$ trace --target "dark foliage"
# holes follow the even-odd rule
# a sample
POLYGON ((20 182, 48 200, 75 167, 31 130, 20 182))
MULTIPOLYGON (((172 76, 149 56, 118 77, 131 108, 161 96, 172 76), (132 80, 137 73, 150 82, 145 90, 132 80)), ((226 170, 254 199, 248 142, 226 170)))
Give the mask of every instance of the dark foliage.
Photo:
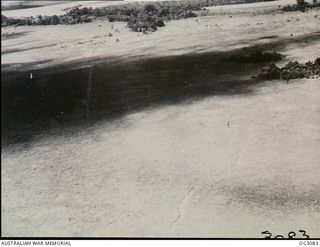
POLYGON ((257 76, 259 77, 257 78, 270 80, 275 79, 283 79, 288 81, 292 79, 305 78, 309 78, 315 76, 319 76, 320 74, 320 58, 317 58, 314 62, 310 61, 306 63, 300 63, 297 61, 287 63, 286 65, 280 68, 273 64, 263 69, 262 69, 261 73, 257 76))
POLYGON ((282 8, 282 10, 286 12, 301 11, 303 12, 313 8, 320 7, 320 3, 314 2, 316 3, 311 3, 303 2, 305 3, 291 5, 287 5, 282 8))
POLYGON ((149 3, 145 4, 129 4, 118 6, 111 6, 99 8, 74 8, 63 15, 29 17, 27 18, 8 18, 2 15, 2 26, 38 25, 47 25, 70 24, 75 24, 89 22, 97 18, 107 18, 110 22, 119 21, 127 22, 128 27, 133 31, 138 32, 154 32, 160 27, 165 26, 165 21, 196 17, 198 15, 193 11, 199 11, 205 7, 217 5, 234 4, 257 2, 260 2, 264 0, 197 0, 199 1, 173 2, 175 1, 149 3))

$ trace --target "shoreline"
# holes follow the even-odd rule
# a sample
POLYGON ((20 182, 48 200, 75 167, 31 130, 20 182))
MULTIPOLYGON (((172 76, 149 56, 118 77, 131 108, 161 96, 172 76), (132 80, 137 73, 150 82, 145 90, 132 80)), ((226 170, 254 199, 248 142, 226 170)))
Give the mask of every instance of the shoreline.
POLYGON ((72 136, 59 135, 37 140, 26 147, 20 147, 2 152, 2 173, 6 187, 2 192, 4 197, 3 236, 102 236, 136 236, 261 237, 260 232, 265 229, 280 233, 288 232, 288 222, 306 230, 310 237, 319 237, 319 187, 318 158, 319 124, 319 96, 319 80, 302 80, 288 84, 278 82, 260 88, 258 93, 248 97, 213 97, 189 104, 168 106, 128 115, 120 121, 99 123, 87 132, 72 136), (181 202, 190 189, 194 187, 182 209, 181 202), (24 219, 15 215, 18 210, 24 219), (241 227, 246 221, 246 228, 241 227))
MULTIPOLYGON (((252 52, 256 50, 267 51, 285 52, 287 46, 295 47, 301 49, 298 44, 310 44, 310 41, 315 50, 320 46, 320 31, 301 35, 293 38, 289 37, 272 41, 273 37, 270 38, 266 37, 266 42, 255 39, 258 43, 247 46, 246 44, 224 50, 215 50, 211 51, 203 50, 201 48, 193 50, 187 51, 181 54, 170 54, 166 55, 156 54, 145 54, 126 56, 98 57, 84 58, 74 61, 68 61, 61 63, 46 64, 47 61, 41 61, 32 63, 10 64, 2 64, 2 73, 8 73, 16 71, 21 72, 43 71, 45 70, 48 72, 57 70, 62 71, 73 70, 91 67, 97 65, 119 65, 128 63, 128 64, 141 61, 159 59, 167 59, 180 57, 197 55, 201 56, 203 54, 215 56, 220 54, 224 57, 240 54, 247 52, 252 52)), ((313 60, 317 58, 317 54, 315 54, 308 60, 313 60)), ((289 60, 286 58, 279 62, 281 64, 289 60)), ((302 61, 307 62, 306 58, 302 58, 302 61)), ((309 53, 308 55, 313 55, 309 53)))
POLYGON ((262 238, 262 230, 285 236, 288 232, 304 229, 311 238, 320 237, 320 172, 319 168, 320 126, 320 78, 285 80, 260 80, 253 78, 264 66, 263 59, 252 62, 256 51, 273 55, 272 63, 281 66, 295 60, 304 63, 319 57, 320 43, 318 9, 305 14, 301 12, 278 14, 269 11, 269 3, 241 9, 235 6, 224 6, 225 14, 168 22, 167 26, 149 35, 138 35, 127 30, 124 23, 98 22, 73 26, 6 28, 9 35, 2 42, 2 147, 2 235, 6 237, 133 237, 176 237, 262 238), (7 67, 11 62, 22 67, 7 67), (284 54, 284 60, 275 60, 284 54))
MULTIPOLYGON (((208 97, 215 95, 233 95, 250 93, 250 87, 263 82, 250 77, 257 73, 263 64, 250 64, 233 63, 227 60, 232 56, 245 54, 247 50, 240 49, 235 51, 194 54, 166 57, 158 57, 133 60, 129 61, 105 62, 82 66, 76 66, 64 65, 37 70, 24 71, 2 71, 2 90, 13 96, 3 97, 3 103, 6 103, 3 119, 7 120, 18 117, 25 112, 41 112, 33 117, 26 115, 19 120, 11 120, 5 124, 7 131, 3 132, 17 134, 32 125, 36 137, 43 127, 37 125, 37 115, 47 112, 39 106, 41 102, 33 107, 29 106, 28 110, 23 109, 35 98, 41 98, 58 103, 59 95, 74 91, 82 93, 77 102, 78 111, 74 114, 69 115, 62 109, 74 104, 72 100, 51 116, 47 116, 49 121, 59 119, 57 129, 53 127, 53 132, 59 131, 60 126, 65 134, 71 128, 81 129, 82 125, 81 118, 86 115, 84 105, 78 103, 85 98, 85 89, 90 69, 92 70, 93 82, 92 96, 97 103, 93 110, 98 116, 91 116, 90 125, 100 121, 108 121, 121 118, 128 114, 150 108, 155 108, 172 104, 183 104, 187 102, 196 100, 202 97, 208 97), (123 102, 120 98, 115 98, 112 103, 104 100, 115 96, 107 94, 111 88, 116 91, 120 91, 124 96, 127 102, 123 102), (149 98, 141 92, 129 91, 136 86, 147 93, 158 95, 155 99, 149 98), (14 106, 9 103, 27 96, 24 95, 30 95, 22 103, 18 103, 14 106), (197 76, 202 77, 204 72, 208 78, 198 81, 192 78, 197 76), (51 96, 49 88, 56 84, 55 94, 51 96), (66 87, 70 84, 69 79, 75 84, 73 89, 66 87), (164 78, 155 78, 156 73, 161 73, 164 78), (113 111, 109 113, 104 111, 100 106, 113 111), (193 71, 188 79, 188 70, 193 71), (20 122, 20 126, 14 127, 16 122, 20 122), (139 78, 147 71, 145 78, 139 78), (193 64, 201 64, 194 69, 193 64), (28 78, 31 72, 34 79, 28 78), (64 111, 64 115, 60 116, 60 111, 64 111), (122 86, 124 80, 127 86, 122 86), (123 75, 118 78, 117 73, 123 75), (30 119, 31 123, 25 120, 30 119), (13 132, 9 131, 13 127, 13 132), (22 125, 21 121, 26 123, 22 125), (37 128, 40 128, 38 133, 37 128)), ((49 109, 53 109, 57 106, 51 102, 49 109)), ((255 47, 250 52, 258 51, 263 49, 255 47)), ((68 102, 66 95, 61 100, 68 102)), ((29 134, 33 135, 33 131, 29 130, 29 134)))
POLYGON ((239 8, 239 5, 230 5, 210 7, 211 12, 223 8, 234 13, 230 19, 229 15, 219 15, 203 16, 187 19, 171 21, 154 33, 146 34, 131 32, 126 28, 126 24, 121 22, 95 21, 91 23, 71 25, 43 26, 7 27, 2 29, 2 66, 19 65, 14 69, 21 68, 25 65, 35 69, 84 61, 110 59, 127 59, 143 57, 152 57, 171 56, 194 53, 232 50, 258 44, 266 44, 277 40, 288 39, 319 32, 318 24, 320 15, 316 18, 318 10, 312 10, 308 13, 287 12, 282 14, 251 15, 257 10, 261 11, 265 8, 278 8, 278 5, 286 4, 287 0, 282 1, 255 3, 253 9, 239 8), (5 33, 14 33, 17 37, 9 38, 3 37, 5 33))

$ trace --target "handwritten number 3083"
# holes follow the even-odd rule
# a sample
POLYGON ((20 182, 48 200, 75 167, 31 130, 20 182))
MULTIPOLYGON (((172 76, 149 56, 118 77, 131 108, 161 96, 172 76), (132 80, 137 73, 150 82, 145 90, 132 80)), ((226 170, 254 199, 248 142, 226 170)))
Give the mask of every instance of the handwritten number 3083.
MULTIPOLYGON (((273 234, 268 231, 264 231, 261 234, 267 235, 265 237, 265 239, 271 239, 273 234)), ((292 239, 298 235, 294 232, 292 231, 288 233, 288 238, 291 239, 292 239)), ((305 230, 299 230, 299 232, 301 232, 303 237, 306 237, 304 238, 309 239, 309 235, 307 235, 305 230)), ((277 235, 273 238, 276 239, 284 239, 284 236, 282 235, 277 235)))

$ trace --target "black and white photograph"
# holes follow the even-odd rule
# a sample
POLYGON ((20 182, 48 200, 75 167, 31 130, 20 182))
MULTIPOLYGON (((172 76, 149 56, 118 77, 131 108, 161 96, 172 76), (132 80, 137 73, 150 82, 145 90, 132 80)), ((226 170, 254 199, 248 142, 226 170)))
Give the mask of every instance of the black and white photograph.
POLYGON ((300 239, 300 245, 317 245, 320 237, 320 0, 147 0, 61 1, 8 0, 1 2, 1 238, 68 238, 211 239, 300 239))

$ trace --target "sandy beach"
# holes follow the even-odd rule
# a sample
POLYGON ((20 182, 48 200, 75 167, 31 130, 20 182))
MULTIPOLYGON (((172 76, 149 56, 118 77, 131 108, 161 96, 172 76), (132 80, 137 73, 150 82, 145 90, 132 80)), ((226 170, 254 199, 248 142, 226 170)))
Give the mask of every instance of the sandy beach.
MULTIPOLYGON (((294 39, 302 35, 311 34, 317 34, 319 30, 320 18, 317 10, 311 10, 307 13, 290 12, 274 14, 270 9, 276 9, 289 3, 294 3, 293 0, 283 0, 279 1, 236 5, 216 6, 208 8, 212 15, 168 22, 166 26, 153 33, 146 35, 129 31, 124 22, 94 21, 96 22, 76 25, 32 26, 8 27, 2 28, 2 34, 13 34, 14 40, 10 36, 2 38, 3 43, 1 48, 2 54, 2 65, 13 69, 40 68, 67 63, 71 63, 101 59, 111 61, 115 59, 139 59, 143 57, 153 57, 179 55, 197 52, 225 51, 263 43, 274 42, 284 39, 294 39)), ((315 48, 319 49, 319 42, 315 48)), ((5 15, 12 12, 8 10, 5 15)))
MULTIPOLYGON (((266 231, 286 236, 289 231, 305 230, 313 238, 320 237, 320 169, 320 77, 297 79, 288 82, 277 80, 246 86, 246 92, 197 94, 195 98, 184 94, 178 102, 164 104, 155 100, 148 106, 125 112, 115 118, 100 120, 74 134, 67 135, 49 131, 33 138, 27 143, 13 143, 2 148, 2 235, 25 237, 82 237, 183 237, 262 238, 261 232, 266 231)), ((281 66, 289 61, 305 62, 319 58, 320 42, 320 9, 312 9, 307 12, 275 12, 279 7, 296 1, 280 0, 280 1, 209 7, 206 15, 188 19, 171 21, 154 33, 144 34, 129 31, 125 23, 101 21, 74 25, 2 27, 2 65, 5 72, 20 71, 34 71, 35 79, 39 70, 51 69, 61 65, 68 66, 72 69, 91 66, 104 62, 110 63, 153 59, 157 61, 169 57, 231 51, 246 47, 259 46, 285 54, 285 59, 276 63, 281 66)), ((40 11, 44 14, 58 13, 72 4, 64 4, 29 9, 5 11, 5 15, 22 16, 40 11)), ((157 97, 141 86, 137 84, 134 93, 140 97, 157 97)), ((89 2, 90 6, 100 6, 107 3, 89 2)), ((115 89, 115 93, 120 99, 125 93, 115 89)), ((129 73, 136 70, 135 63, 129 73)), ((186 87, 192 88, 194 84, 189 83, 186 87)))

